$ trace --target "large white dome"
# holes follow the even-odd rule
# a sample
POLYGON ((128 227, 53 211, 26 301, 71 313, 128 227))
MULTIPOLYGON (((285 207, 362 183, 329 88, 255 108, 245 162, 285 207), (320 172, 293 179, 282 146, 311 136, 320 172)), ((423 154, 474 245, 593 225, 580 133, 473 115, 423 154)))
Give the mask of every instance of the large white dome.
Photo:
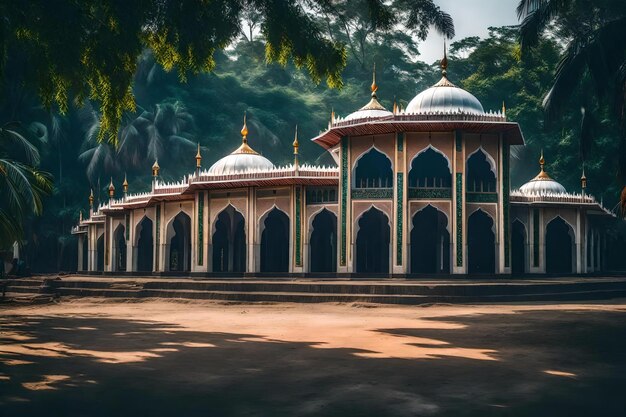
POLYGON ((420 114, 439 113, 478 114, 484 114, 484 110, 482 105, 478 99, 470 93, 458 87, 449 81, 444 75, 438 83, 415 96, 409 103, 405 112, 411 114, 416 113, 420 114))

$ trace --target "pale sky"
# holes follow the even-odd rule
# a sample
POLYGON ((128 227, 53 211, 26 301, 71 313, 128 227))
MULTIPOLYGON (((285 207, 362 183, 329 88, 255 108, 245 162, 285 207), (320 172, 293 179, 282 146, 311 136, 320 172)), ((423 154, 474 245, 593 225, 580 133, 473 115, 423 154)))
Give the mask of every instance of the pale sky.
MULTIPOLYGON (((518 24, 516 9, 519 0, 436 0, 436 4, 451 15, 454 21, 456 35, 452 42, 471 36, 478 36, 485 37, 488 33, 488 27, 518 24)), ((427 40, 419 45, 420 54, 419 60, 431 63, 441 58, 444 38, 432 29, 427 40)))

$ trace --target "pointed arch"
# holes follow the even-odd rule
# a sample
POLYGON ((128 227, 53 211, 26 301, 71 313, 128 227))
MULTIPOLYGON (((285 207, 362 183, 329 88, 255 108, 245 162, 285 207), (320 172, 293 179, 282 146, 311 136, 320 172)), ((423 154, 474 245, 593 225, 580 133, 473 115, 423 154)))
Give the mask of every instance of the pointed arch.
POLYGON ((575 232, 573 227, 563 218, 557 215, 547 223, 545 233, 545 251, 546 273, 563 274, 575 273, 576 254, 575 232))
POLYGON ((466 179, 466 192, 496 192, 497 174, 497 165, 491 156, 480 146, 478 149, 468 156, 466 164, 466 170, 467 174, 466 179))
POLYGON ((372 205, 369 209, 363 212, 359 217, 356 222, 358 226, 356 233, 356 258, 355 260, 357 273, 389 273, 390 257, 390 241, 391 230, 389 222, 389 217, 381 210, 372 205))
POLYGON ((180 210, 169 222, 166 228, 165 238, 166 246, 166 264, 165 266, 167 271, 185 272, 189 272, 191 268, 191 218, 184 210, 180 210))
POLYGON ((149 217, 144 215, 141 220, 137 224, 135 229, 134 260, 135 261, 134 270, 141 272, 149 272, 153 271, 154 265, 154 245, 153 222, 149 217))
POLYGON ((412 225, 410 237, 410 261, 411 273, 450 273, 450 234, 448 230, 448 218, 446 214, 437 208, 429 204, 415 213, 412 220, 412 225))
POLYGON ((337 246, 337 215, 324 207, 312 216, 309 246, 310 272, 336 272, 337 246))
POLYGON ((126 271, 127 248, 126 241, 126 230, 124 224, 119 224, 116 228, 113 234, 113 271, 126 271))
POLYGON ((229 204, 219 212, 215 219, 213 227, 212 240, 213 272, 232 272, 241 273, 246 271, 246 242, 245 219, 242 213, 235 208, 232 204, 229 204))
POLYGON ((289 272, 290 225, 289 216, 275 205, 271 209, 267 211, 262 215, 259 223, 261 240, 260 249, 260 255, 259 259, 261 272, 269 272, 284 273, 289 272))
POLYGON ((451 188, 452 182, 451 165, 449 160, 444 153, 431 145, 421 150, 415 156, 411 161, 408 182, 409 187, 416 188, 451 188))
POLYGON ((353 167, 352 184, 354 188, 393 188, 393 165, 391 159, 383 152, 372 146, 355 160, 353 167))
POLYGON ((468 273, 488 273, 492 274, 495 273, 495 224, 493 218, 486 212, 479 208, 469 216, 467 224, 467 237, 468 269, 468 273))

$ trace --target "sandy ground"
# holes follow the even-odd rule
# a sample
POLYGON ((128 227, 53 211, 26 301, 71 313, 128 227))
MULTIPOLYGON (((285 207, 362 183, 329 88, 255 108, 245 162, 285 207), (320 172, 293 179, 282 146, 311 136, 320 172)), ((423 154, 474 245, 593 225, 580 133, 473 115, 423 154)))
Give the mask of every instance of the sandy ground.
POLYGON ((319 304, 230 304, 194 301, 149 301, 131 302, 79 299, 49 305, 14 307, 0 305, 0 416, 453 416, 626 416, 626 301, 592 304, 548 304, 408 307, 319 304))

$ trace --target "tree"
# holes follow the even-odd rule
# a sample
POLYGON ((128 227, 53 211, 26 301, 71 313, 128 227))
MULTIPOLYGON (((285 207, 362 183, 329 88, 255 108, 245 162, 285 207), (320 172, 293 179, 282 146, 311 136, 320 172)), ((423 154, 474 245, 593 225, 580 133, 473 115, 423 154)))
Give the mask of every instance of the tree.
MULTIPOLYGON (((622 183, 626 180, 626 71, 626 9, 623 0, 600 0, 591 2, 583 0, 564 1, 560 0, 520 0, 518 7, 518 15, 523 19, 520 29, 520 43, 524 54, 537 45, 541 37, 545 35, 555 36, 565 41, 565 46, 560 61, 555 69, 555 75, 550 89, 543 102, 548 120, 553 120, 568 108, 572 100, 576 99, 582 109, 581 118, 580 153, 583 160, 587 158, 591 143, 596 138, 595 129, 600 122, 603 105, 610 108, 613 114, 612 119, 620 124, 618 139, 620 147, 619 160, 619 176, 622 183)), ((626 199, 621 202, 626 208, 626 199)))
POLYGON ((35 145, 28 140, 20 130, 19 126, 15 124, 5 124, 0 129, 0 248, 6 248, 24 237, 23 225, 27 217, 33 214, 37 215, 41 214, 43 207, 42 201, 43 197, 51 192, 52 184, 50 175, 37 169, 40 159, 38 150, 35 145))
MULTIPOLYGON (((176 70, 181 80, 186 80, 188 75, 212 70, 216 67, 215 54, 230 45, 240 35, 244 11, 252 8, 260 12, 260 33, 264 42, 266 60, 284 65, 292 61, 296 67, 305 69, 314 82, 325 79, 330 87, 342 86, 341 73, 346 64, 346 50, 342 44, 329 38, 313 16, 318 10, 332 10, 334 2, 327 0, 139 0, 130 2, 125 0, 78 1, 72 0, 33 0, 28 2, 0 1, 3 24, 0 30, 0 52, 3 63, 15 49, 27 56, 30 68, 23 74, 25 85, 38 92, 46 107, 57 105, 61 113, 67 113, 70 101, 74 98, 80 103, 89 98, 98 104, 101 120, 98 138, 117 145, 118 131, 125 111, 135 112, 136 108, 132 87, 138 58, 146 47, 151 49, 157 62, 167 70, 176 70)), ((425 34, 430 24, 451 26, 451 19, 439 13, 431 0, 402 0, 408 5, 405 25, 425 34)), ((387 29, 399 21, 385 0, 369 0, 362 6, 374 29, 387 29)))

